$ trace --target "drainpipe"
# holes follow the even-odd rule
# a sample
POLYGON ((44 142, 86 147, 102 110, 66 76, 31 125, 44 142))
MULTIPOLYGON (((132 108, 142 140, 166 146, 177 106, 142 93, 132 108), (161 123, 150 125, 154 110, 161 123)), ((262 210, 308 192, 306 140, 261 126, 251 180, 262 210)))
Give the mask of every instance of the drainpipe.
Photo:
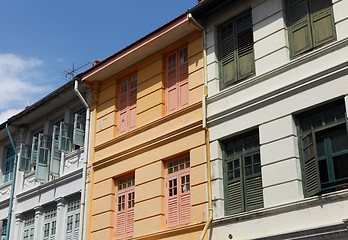
POLYGON ((188 17, 192 26, 198 30, 202 31, 203 39, 203 70, 204 74, 203 79, 203 86, 202 109, 203 118, 202 122, 202 126, 205 132, 205 156, 207 164, 207 180, 208 202, 208 206, 209 216, 202 233, 199 240, 203 240, 208 230, 213 218, 212 197, 211 173, 210 154, 210 149, 209 130, 207 127, 207 98, 208 94, 207 89, 207 62, 206 45, 207 47, 206 40, 206 33, 205 28, 194 19, 191 13, 188 13, 188 17))
POLYGON ((80 215, 80 220, 81 226, 79 230, 79 240, 85 239, 84 238, 83 233, 84 235, 85 221, 84 223, 85 215, 85 204, 86 192, 87 174, 87 170, 89 159, 89 138, 90 116, 90 108, 89 106, 81 94, 78 89, 78 81, 76 78, 75 81, 74 90, 80 100, 85 107, 86 109, 86 124, 85 129, 84 150, 83 172, 82 178, 83 182, 81 194, 81 209, 82 211, 80 215))
POLYGON ((10 233, 10 229, 12 214, 13 200, 14 196, 15 184, 17 168, 17 157, 18 155, 12 138, 10 132, 8 128, 8 124, 6 122, 6 128, 11 144, 15 154, 13 168, 14 173, 12 177, 12 183, 10 197, 9 208, 7 224, 6 231, 6 240, 9 240, 10 233))

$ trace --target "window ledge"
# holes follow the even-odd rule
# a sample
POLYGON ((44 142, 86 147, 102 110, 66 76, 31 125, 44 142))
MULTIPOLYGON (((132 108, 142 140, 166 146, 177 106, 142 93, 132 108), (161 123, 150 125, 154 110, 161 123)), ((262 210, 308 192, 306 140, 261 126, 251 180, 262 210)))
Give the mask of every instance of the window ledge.
POLYGON ((219 224, 227 222, 237 222, 243 220, 248 220, 252 219, 256 217, 267 216, 275 214, 279 214, 292 211, 297 211, 297 210, 316 206, 321 204, 328 203, 333 201, 346 200, 348 199, 348 189, 343 190, 324 194, 307 198, 297 201, 276 206, 249 211, 231 215, 229 216, 222 216, 224 217, 214 219, 213 222, 215 224, 219 224))
POLYGON ((0 185, 0 191, 10 186, 11 186, 12 182, 12 180, 9 181, 0 185))
POLYGON ((295 58, 291 60, 287 63, 277 68, 263 74, 254 76, 246 79, 240 82, 225 88, 221 90, 217 93, 211 96, 208 96, 207 103, 209 104, 217 101, 227 96, 237 92, 259 82, 261 82, 290 70, 300 65, 305 63, 336 50, 344 47, 348 45, 348 38, 327 44, 317 49, 315 49, 309 52, 295 58))

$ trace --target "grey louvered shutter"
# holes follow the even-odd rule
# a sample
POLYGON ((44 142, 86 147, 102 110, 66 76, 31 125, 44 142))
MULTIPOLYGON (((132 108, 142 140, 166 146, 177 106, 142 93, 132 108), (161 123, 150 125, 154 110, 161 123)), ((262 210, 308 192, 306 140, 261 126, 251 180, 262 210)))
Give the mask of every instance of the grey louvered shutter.
POLYGON ((313 41, 314 47, 316 47, 333 40, 336 38, 335 26, 334 21, 332 6, 332 0, 309 0, 309 6, 310 18, 312 26, 312 31, 313 41))
POLYGON ((225 200, 226 212, 228 215, 241 212, 244 210, 243 191, 242 179, 241 166, 241 158, 235 158, 226 162, 226 181, 223 182, 228 185, 225 188, 226 193, 225 196, 226 196, 225 200))
POLYGON ((35 177, 36 181, 41 182, 46 182, 48 179, 50 150, 49 148, 50 144, 49 140, 50 140, 48 135, 43 135, 45 134, 40 133, 38 139, 38 153, 37 157, 35 173, 35 177))
POLYGON ((312 41, 312 37, 310 25, 310 19, 308 5, 308 0, 286 0, 286 9, 287 19, 288 31, 290 50, 291 57, 294 57, 306 51, 310 50, 313 46, 312 41))
POLYGON ((55 125, 53 127, 52 141, 51 154, 50 173, 54 175, 59 176, 60 168, 61 156, 61 152, 59 148, 60 132, 59 127, 55 125))
POLYGON ((219 52, 220 77, 220 84, 221 88, 231 84, 237 80, 236 68, 235 49, 234 21, 230 21, 219 28, 219 45, 220 43, 219 52))
POLYGON ((301 156, 303 172, 303 183, 305 192, 305 196, 309 197, 317 194, 321 191, 321 187, 317 157, 317 154, 315 144, 315 137, 314 133, 311 132, 301 135, 301 141, 300 145, 301 151, 301 156))
POLYGON ((74 119, 73 139, 74 146, 75 145, 82 147, 84 146, 84 142, 85 124, 85 120, 84 116, 77 114, 75 114, 74 119))
POLYGON ((60 122, 59 133, 59 148, 61 151, 66 153, 71 152, 72 148, 72 125, 64 122, 60 122))
POLYGON ((19 168, 19 171, 28 172, 30 171, 30 152, 31 146, 23 143, 21 143, 20 148, 19 168))
POLYGON ((237 66, 238 80, 245 78, 254 74, 255 72, 254 46, 253 33, 251 14, 252 13, 248 11, 240 16, 236 19, 237 41, 237 66))
POLYGON ((34 136, 32 140, 32 144, 31 157, 31 165, 36 165, 38 152, 38 138, 34 136))
POLYGON ((264 207, 263 202, 263 195, 262 180, 261 171, 260 156, 259 152, 255 152, 257 153, 252 153, 243 157, 245 161, 248 157, 250 159, 249 160, 252 165, 247 166, 247 163, 244 163, 245 169, 245 176, 244 180, 245 192, 245 210, 248 211, 264 207))

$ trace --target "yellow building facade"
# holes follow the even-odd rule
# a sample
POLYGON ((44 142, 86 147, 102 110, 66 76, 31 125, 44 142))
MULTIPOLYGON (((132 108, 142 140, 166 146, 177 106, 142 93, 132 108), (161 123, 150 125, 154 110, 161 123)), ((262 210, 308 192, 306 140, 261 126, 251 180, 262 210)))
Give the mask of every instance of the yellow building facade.
POLYGON ((92 89, 92 105, 89 176, 86 206, 86 220, 85 239, 199 239, 208 217, 207 177, 205 134, 202 124, 203 68, 202 33, 195 29, 185 13, 151 33, 99 63, 80 75, 82 81, 92 89))

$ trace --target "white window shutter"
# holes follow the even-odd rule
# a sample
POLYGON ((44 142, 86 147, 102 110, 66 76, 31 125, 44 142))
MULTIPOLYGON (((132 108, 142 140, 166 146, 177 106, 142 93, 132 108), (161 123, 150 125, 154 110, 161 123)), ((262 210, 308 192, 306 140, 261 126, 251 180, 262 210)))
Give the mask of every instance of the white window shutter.
POLYGON ((59 133, 59 148, 61 151, 66 153, 71 152, 72 148, 72 125, 65 122, 61 122, 60 124, 59 133))
POLYGON ((50 153, 49 144, 50 137, 41 133, 40 132, 38 139, 38 151, 36 164, 35 177, 36 181, 41 182, 47 182, 48 178, 49 162, 50 153))
POLYGON ((73 138, 73 142, 75 146, 76 145, 82 147, 84 146, 84 142, 85 124, 85 119, 82 115, 76 114, 75 113, 74 120, 73 138))
POLYGON ((19 169, 19 171, 28 172, 30 171, 30 149, 31 151, 30 145, 27 145, 23 143, 21 143, 20 148, 19 169))
POLYGON ((51 153, 51 154, 50 173, 54 175, 59 176, 60 166, 61 156, 61 152, 59 148, 60 136, 60 130, 58 126, 54 125, 53 128, 52 142, 51 153))

